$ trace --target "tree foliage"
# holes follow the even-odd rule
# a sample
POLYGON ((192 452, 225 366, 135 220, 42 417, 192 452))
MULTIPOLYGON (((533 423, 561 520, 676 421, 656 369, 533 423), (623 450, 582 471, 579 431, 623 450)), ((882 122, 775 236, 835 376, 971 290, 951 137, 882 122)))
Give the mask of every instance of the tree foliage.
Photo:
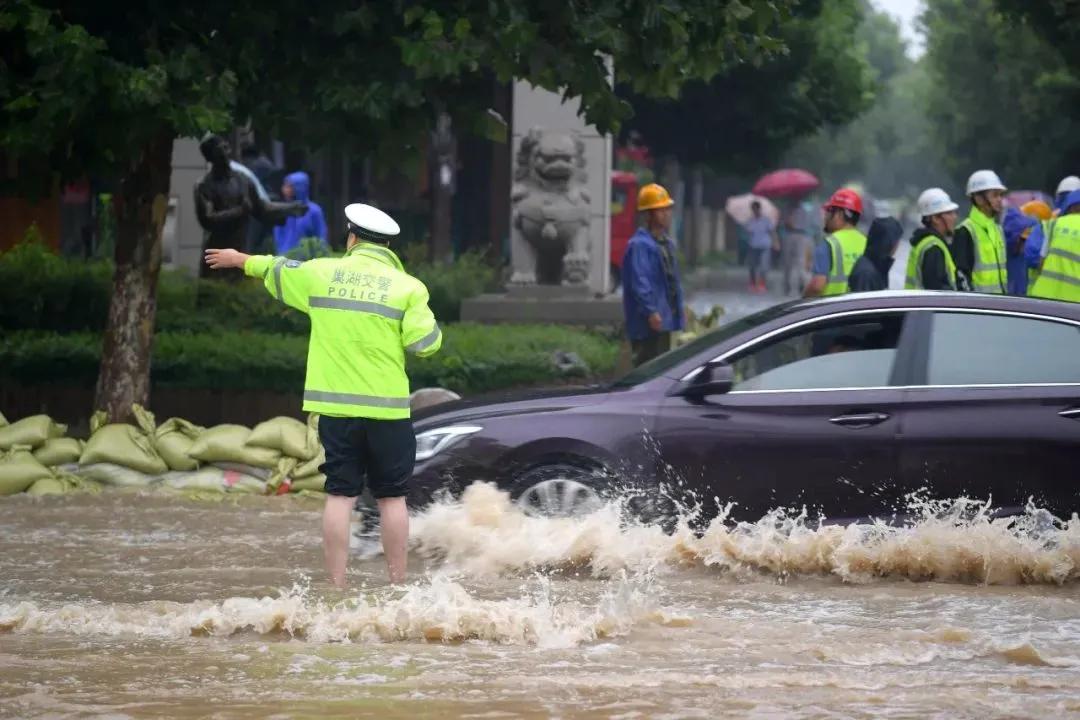
POLYGON ((930 79, 925 107, 936 143, 943 149, 942 158, 947 170, 958 183, 976 168, 995 168, 1013 188, 1053 188, 1062 176, 1076 173, 1080 162, 1080 136, 1076 131, 1076 110, 1080 105, 1080 71, 1068 69, 1060 48, 1029 25, 999 11, 994 0, 929 0, 923 20, 927 38, 926 62, 930 79))
POLYGON ((787 52, 759 63, 746 63, 728 68, 709 81, 688 82, 677 100, 642 97, 632 86, 619 89, 632 103, 636 114, 626 125, 639 131, 656 155, 672 155, 689 164, 703 163, 719 171, 732 173, 757 171, 772 165, 794 141, 829 123, 839 123, 861 112, 870 103, 872 77, 864 48, 854 41, 860 11, 856 0, 826 0, 801 4, 792 18, 775 29, 787 52))
POLYGON ((874 103, 865 113, 842 123, 827 126, 817 133, 797 142, 785 158, 785 164, 808 168, 819 175, 825 188, 833 188, 849 182, 860 182, 874 194, 883 197, 916 194, 928 184, 946 184, 948 176, 941 167, 941 159, 933 149, 925 108, 929 82, 925 65, 908 59, 899 26, 889 15, 875 10, 867 1, 863 6, 862 19, 855 34, 856 41, 866 49, 874 80, 874 103))

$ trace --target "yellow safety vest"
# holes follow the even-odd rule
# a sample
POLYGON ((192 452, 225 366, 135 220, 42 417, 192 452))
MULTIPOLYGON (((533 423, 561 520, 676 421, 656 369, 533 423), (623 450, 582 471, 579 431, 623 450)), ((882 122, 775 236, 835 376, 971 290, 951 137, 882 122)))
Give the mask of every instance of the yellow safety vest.
POLYGON ((974 251, 974 265, 971 278, 973 292, 993 294, 1006 294, 1007 289, 1006 260, 1006 248, 1003 232, 997 223, 977 208, 972 208, 971 215, 960 224, 968 231, 972 238, 974 251))
POLYGON ((1080 215, 1070 214, 1051 221, 1046 225, 1044 242, 1048 243, 1046 256, 1043 265, 1029 291, 1029 296, 1073 302, 1080 302, 1080 215))
POLYGON ((936 235, 927 235, 915 247, 909 255, 906 272, 905 289, 924 289, 922 266, 925 253, 932 248, 939 248, 944 255, 950 290, 955 288, 956 267, 950 249, 944 241, 936 235))
POLYGON ((830 274, 827 278, 826 284, 822 292, 822 296, 833 296, 847 293, 849 278, 855 264, 865 251, 867 237, 855 228, 846 228, 828 235, 824 240, 829 248, 831 260, 830 274))
POLYGON ((406 273, 397 255, 386 247, 372 243, 358 243, 342 258, 323 258, 302 262, 274 256, 253 256, 244 265, 246 275, 262 278, 268 291, 280 301, 311 316, 303 410, 332 416, 380 419, 402 419, 410 417, 409 382, 405 369, 405 349, 424 357, 435 353, 441 346, 443 336, 428 305, 429 294, 423 283, 406 273))

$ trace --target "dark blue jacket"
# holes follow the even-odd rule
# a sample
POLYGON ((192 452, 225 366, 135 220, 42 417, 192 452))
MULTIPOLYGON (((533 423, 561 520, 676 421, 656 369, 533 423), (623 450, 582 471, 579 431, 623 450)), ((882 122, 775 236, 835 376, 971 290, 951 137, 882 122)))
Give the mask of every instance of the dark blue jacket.
POLYGON ((670 295, 661 249, 657 242, 645 228, 639 228, 629 241, 624 257, 622 270, 623 302, 627 333, 631 340, 645 340, 649 335, 648 317, 654 313, 660 313, 662 320, 662 331, 682 330, 685 325, 683 309, 683 295, 674 245, 670 247, 672 266, 675 278, 675 303, 673 307, 669 299, 670 295))
POLYGON ((295 201, 308 203, 308 212, 300 217, 289 216, 283 225, 274 227, 275 254, 282 255, 298 246, 303 238, 316 237, 327 243, 327 228, 323 212, 320 206, 310 200, 310 178, 305 172, 296 172, 286 176, 285 182, 293 187, 295 201))

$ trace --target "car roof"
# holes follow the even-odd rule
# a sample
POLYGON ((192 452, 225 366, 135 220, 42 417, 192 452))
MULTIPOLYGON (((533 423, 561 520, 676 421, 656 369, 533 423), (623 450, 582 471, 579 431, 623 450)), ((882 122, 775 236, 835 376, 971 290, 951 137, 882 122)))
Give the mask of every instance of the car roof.
POLYGON ((850 293, 843 295, 793 301, 787 307, 789 311, 849 306, 853 309, 871 309, 889 307, 901 307, 905 308, 932 307, 962 308, 980 310, 996 310, 1028 313, 1080 320, 1080 304, 1026 297, 949 291, 901 290, 888 290, 876 292, 850 293))

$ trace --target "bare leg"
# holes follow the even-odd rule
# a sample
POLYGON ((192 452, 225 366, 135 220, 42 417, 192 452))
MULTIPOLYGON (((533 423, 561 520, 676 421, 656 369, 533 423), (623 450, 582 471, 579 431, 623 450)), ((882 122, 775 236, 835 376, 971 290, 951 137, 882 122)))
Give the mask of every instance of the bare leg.
POLYGON ((345 588, 345 578, 349 547, 351 513, 355 502, 355 498, 333 495, 328 495, 324 509, 323 524, 323 544, 325 564, 331 580, 335 587, 341 589, 345 588))
POLYGON ((380 515, 380 529, 383 548, 387 563, 389 578, 391 583, 397 584, 405 582, 407 563, 407 543, 409 531, 409 519, 405 496, 377 499, 380 515))

